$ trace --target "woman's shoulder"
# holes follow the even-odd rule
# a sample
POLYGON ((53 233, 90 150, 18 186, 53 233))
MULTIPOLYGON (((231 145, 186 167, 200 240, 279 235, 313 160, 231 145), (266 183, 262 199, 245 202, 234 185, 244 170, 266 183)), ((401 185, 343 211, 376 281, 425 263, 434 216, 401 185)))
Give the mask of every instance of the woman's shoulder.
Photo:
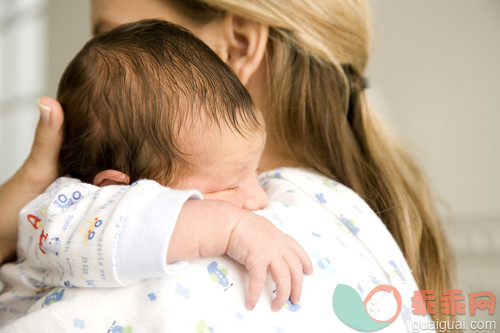
POLYGON ((284 167, 264 172, 259 176, 259 180, 266 192, 270 201, 277 200, 291 200, 293 204, 299 204, 309 199, 327 209, 336 207, 344 210, 348 207, 353 207, 358 211, 363 211, 370 215, 374 214, 372 210, 360 196, 350 188, 331 178, 327 177, 316 171, 308 168, 300 168, 284 167))
POLYGON ((263 186, 274 179, 279 179, 282 181, 290 183, 297 187, 303 188, 305 190, 318 188, 327 188, 336 192, 346 192, 352 195, 358 195, 348 187, 334 179, 328 177, 310 168, 287 167, 283 167, 264 172, 259 175, 259 180, 263 186))
POLYGON ((314 217, 314 220, 330 220, 347 229, 351 235, 367 245, 380 248, 380 240, 384 239, 384 243, 395 249, 399 248, 384 223, 365 201, 356 193, 346 186, 313 170, 300 168, 280 168, 261 174, 259 179, 268 196, 267 216, 272 215, 287 214, 289 220, 296 220, 300 216, 314 217))
MULTIPOLYGON (((344 284, 356 287, 363 298, 367 297, 369 291, 381 284, 388 284, 397 288, 406 301, 410 300, 412 293, 417 287, 410 270, 399 247, 383 222, 364 200, 351 189, 335 180, 309 169, 291 168, 280 168, 263 173, 259 179, 268 196, 268 205, 262 214, 301 243, 311 256, 315 264, 315 274, 326 274, 337 279, 332 292, 337 284, 344 284)), ((407 318, 411 313, 411 306, 406 302, 402 310, 407 318)))

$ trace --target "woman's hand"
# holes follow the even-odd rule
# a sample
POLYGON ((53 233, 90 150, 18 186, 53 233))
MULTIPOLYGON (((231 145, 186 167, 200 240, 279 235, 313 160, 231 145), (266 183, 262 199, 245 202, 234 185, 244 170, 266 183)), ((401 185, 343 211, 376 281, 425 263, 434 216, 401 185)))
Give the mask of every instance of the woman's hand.
POLYGON ((30 154, 19 170, 0 187, 0 263, 13 258, 15 253, 17 238, 17 217, 21 208, 38 195, 42 193, 57 177, 58 157, 62 141, 63 112, 61 106, 54 98, 44 97, 38 100, 40 112, 40 118, 37 126, 34 140, 30 154))

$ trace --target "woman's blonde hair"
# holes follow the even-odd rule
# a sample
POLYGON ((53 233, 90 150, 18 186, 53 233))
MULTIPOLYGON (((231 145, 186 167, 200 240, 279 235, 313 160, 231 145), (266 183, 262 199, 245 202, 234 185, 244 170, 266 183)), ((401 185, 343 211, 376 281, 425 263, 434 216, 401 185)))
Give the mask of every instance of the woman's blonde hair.
POLYGON ((275 102, 267 113, 266 126, 271 129, 282 149, 301 162, 332 178, 336 179, 350 187, 363 197, 384 222, 401 248, 420 288, 434 291, 436 297, 450 287, 452 261, 448 249, 448 245, 441 228, 429 190, 418 167, 391 135, 370 105, 364 91, 363 74, 368 61, 371 30, 370 11, 365 0, 302 0, 298 1, 264 0, 241 1, 237 0, 193 0, 185 1, 170 0, 176 3, 183 3, 184 11, 188 15, 197 11, 196 17, 201 17, 198 9, 205 11, 204 18, 230 12, 270 26, 270 34, 267 56, 270 100, 275 102))

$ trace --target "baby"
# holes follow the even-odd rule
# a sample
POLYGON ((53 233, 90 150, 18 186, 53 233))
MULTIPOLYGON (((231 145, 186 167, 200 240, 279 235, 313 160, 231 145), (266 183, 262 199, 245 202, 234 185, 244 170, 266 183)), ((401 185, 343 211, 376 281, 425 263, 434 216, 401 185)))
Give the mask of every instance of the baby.
POLYGON ((182 231, 177 226, 162 222, 162 217, 176 216, 189 198, 224 201, 249 210, 262 209, 266 203, 266 195, 258 183, 256 171, 265 140, 265 132, 262 117, 245 89, 226 64, 208 47, 188 32, 164 21, 147 20, 121 26, 109 32, 92 38, 69 64, 60 82, 58 96, 65 112, 64 142, 60 155, 60 174, 72 177, 60 178, 20 212, 18 251, 18 263, 3 265, 0 277, 8 284, 0 302, 10 308, 0 313, 0 325, 21 316, 52 287, 114 287, 127 285, 147 277, 163 276, 178 269, 179 261, 204 256, 228 255, 249 269, 248 309, 254 307, 262 290, 268 269, 276 284, 277 295, 272 308, 279 309, 290 296, 292 302, 299 301, 301 274, 313 272, 311 261, 300 245, 263 218, 258 221, 246 219, 229 220, 221 217, 221 223, 207 224, 201 219, 182 231), (116 200, 126 200, 131 208, 136 201, 151 202, 148 211, 122 210, 106 209, 116 200), (167 187, 186 190, 183 200, 173 203, 167 187), (170 229, 171 240, 154 239, 158 227, 170 229), (147 253, 134 253, 134 245, 145 241, 152 246, 147 253), (164 263, 161 271, 144 272, 149 263, 156 260, 164 263), (291 288, 282 285, 283 275, 293 282, 291 288), (298 262, 302 267, 299 272, 295 266, 298 262))

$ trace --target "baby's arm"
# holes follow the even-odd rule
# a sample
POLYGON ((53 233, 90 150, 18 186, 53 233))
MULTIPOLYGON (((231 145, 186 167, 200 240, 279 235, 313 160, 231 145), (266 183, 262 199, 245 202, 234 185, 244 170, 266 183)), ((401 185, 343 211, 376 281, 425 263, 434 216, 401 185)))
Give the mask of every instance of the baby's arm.
POLYGON ((191 198, 202 198, 198 191, 175 191, 151 181, 140 181, 130 186, 106 186, 101 188, 69 178, 60 178, 41 195, 24 207, 19 216, 19 226, 18 259, 27 281, 39 286, 114 287, 129 285, 142 279, 163 276, 169 271, 165 259, 169 240, 179 213, 184 203, 191 198))
POLYGON ((248 309, 253 309, 257 302, 263 289, 268 269, 276 285, 276 296, 271 307, 276 311, 281 309, 289 297, 293 303, 299 303, 302 287, 303 273, 312 274, 312 263, 304 249, 291 237, 282 232, 266 219, 253 213, 239 208, 229 203, 218 201, 198 201, 190 200, 184 205, 171 238, 167 256, 167 262, 226 254, 243 265, 249 272, 249 280, 248 296, 246 305, 248 309))
POLYGON ((130 284, 142 279, 163 276, 169 271, 167 263, 207 256, 228 255, 245 266, 249 270, 250 282, 247 307, 253 309, 260 295, 269 269, 277 287, 277 296, 273 304, 273 309, 278 309, 290 298, 296 304, 300 298, 303 272, 312 272, 311 263, 307 255, 294 239, 284 234, 264 218, 225 202, 187 199, 197 196, 195 191, 181 191, 169 189, 151 181, 141 181, 131 186, 108 186, 101 188, 72 179, 64 178, 51 186, 48 191, 25 207, 20 216, 19 258, 27 271, 26 276, 40 285, 55 286, 66 285, 80 287, 116 287, 130 284))

